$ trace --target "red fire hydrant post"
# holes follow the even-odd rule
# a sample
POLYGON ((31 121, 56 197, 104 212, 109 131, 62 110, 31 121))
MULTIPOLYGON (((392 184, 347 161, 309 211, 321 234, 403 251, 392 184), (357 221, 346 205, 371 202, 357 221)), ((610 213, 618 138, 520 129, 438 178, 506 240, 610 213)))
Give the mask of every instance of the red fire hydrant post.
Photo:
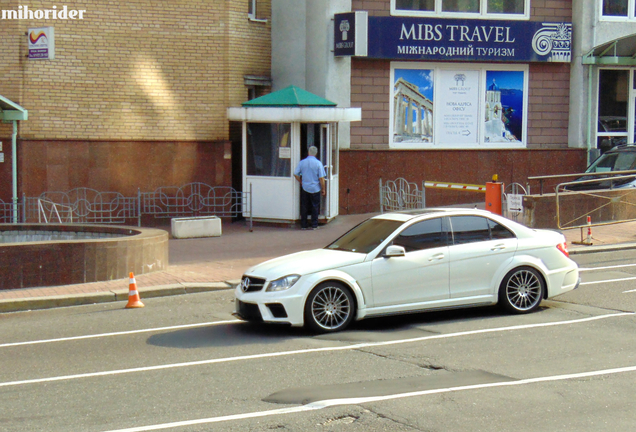
POLYGON ((494 174, 492 180, 494 181, 486 183, 485 209, 490 211, 496 214, 502 215, 502 200, 504 184, 498 181, 498 175, 494 174))

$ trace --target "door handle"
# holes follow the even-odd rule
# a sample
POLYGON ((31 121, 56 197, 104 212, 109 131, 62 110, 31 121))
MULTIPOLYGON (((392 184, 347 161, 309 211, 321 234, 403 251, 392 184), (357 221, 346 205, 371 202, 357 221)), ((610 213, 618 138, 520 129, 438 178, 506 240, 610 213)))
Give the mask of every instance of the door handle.
POLYGON ((496 251, 505 249, 507 247, 503 244, 498 244, 500 245, 496 245, 490 249, 493 251, 496 251))
POLYGON ((444 255, 443 253, 439 253, 439 254, 434 255, 429 258, 428 260, 432 262, 433 261, 440 260, 444 259, 444 255))

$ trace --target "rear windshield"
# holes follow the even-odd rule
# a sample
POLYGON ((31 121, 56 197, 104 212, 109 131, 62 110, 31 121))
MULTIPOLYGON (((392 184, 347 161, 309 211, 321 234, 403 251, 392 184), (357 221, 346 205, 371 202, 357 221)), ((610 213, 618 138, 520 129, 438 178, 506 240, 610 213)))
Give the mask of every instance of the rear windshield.
POLYGON ((603 155, 592 164, 586 171, 589 173, 599 173, 613 171, 625 171, 634 169, 636 158, 636 152, 619 152, 615 153, 607 153, 603 155))
POLYGON ((326 247, 326 249, 333 249, 367 254, 373 250, 378 246, 390 235, 403 224, 403 222, 391 220, 377 219, 368 219, 354 228, 326 247))

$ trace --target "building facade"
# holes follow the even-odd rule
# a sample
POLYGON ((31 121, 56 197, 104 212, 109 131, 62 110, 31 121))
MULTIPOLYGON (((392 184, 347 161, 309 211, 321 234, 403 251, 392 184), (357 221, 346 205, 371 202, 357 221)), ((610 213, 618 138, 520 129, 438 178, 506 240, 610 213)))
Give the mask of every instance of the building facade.
MULTIPOLYGON (((85 187, 131 195, 138 190, 198 181, 241 188, 241 129, 227 120, 227 108, 293 84, 343 107, 361 108, 362 121, 341 124, 333 137, 339 181, 339 214, 370 212, 379 210, 378 181, 402 177, 419 184, 425 181, 483 184, 497 174, 502 182, 526 184, 528 176, 581 172, 592 157, 610 146, 633 142, 636 135, 636 0, 245 0, 234 2, 218 0, 102 2, 83 0, 72 6, 83 14, 82 20, 8 16, 0 21, 0 95, 30 111, 28 120, 19 122, 17 159, 20 196, 85 187), (29 39, 47 26, 55 29, 55 59, 29 60, 29 39)), ((0 200, 11 200, 11 124, 1 124, 0 200)), ((426 197, 428 206, 480 201, 483 197, 465 192, 429 190, 426 197)), ((0 0, 0 11, 27 12, 18 0, 0 0)), ((33 1, 27 6, 31 12, 51 7, 47 2, 33 1)))
POLYGON ((636 86, 636 3, 632 0, 595 0, 591 2, 573 2, 573 19, 581 25, 575 27, 574 33, 578 48, 576 57, 572 61, 570 118, 570 142, 580 144, 593 150, 604 151, 613 146, 636 142, 635 116, 636 86))
MULTIPOLYGON (((586 167, 586 156, 579 143, 568 141, 569 128, 571 56, 572 2, 535 0, 497 1, 417 1, 388 0, 377 2, 352 1, 352 11, 367 10, 369 23, 368 57, 352 58, 351 104, 362 107, 363 121, 352 128, 350 149, 342 153, 342 169, 355 173, 348 182, 342 182, 341 194, 348 195, 349 209, 343 211, 371 211, 378 199, 374 190, 366 190, 365 185, 377 185, 380 178, 387 180, 403 177, 412 182, 434 181, 477 184, 485 184, 496 173, 505 184, 516 182, 525 185, 529 176, 580 172, 586 167), (392 33, 372 38, 379 24, 394 28, 392 33), (549 48, 540 46, 543 32, 545 43, 554 44, 549 48)), ((483 199, 470 193, 429 190, 426 197, 428 205, 444 205, 456 202, 474 202, 483 199)))
MULTIPOLYGON (((19 195, 36 196, 45 191, 67 191, 77 187, 119 192, 127 196, 135 195, 138 188, 149 191, 161 186, 174 186, 196 181, 214 185, 230 185, 232 172, 230 139, 226 108, 269 91, 271 56, 271 9, 269 0, 247 0, 236 2, 220 0, 196 0, 161 2, 142 0, 109 2, 82 0, 73 3, 76 19, 53 17, 51 2, 37 1, 0 0, 0 9, 4 15, 0 23, 0 95, 29 110, 29 119, 19 123, 17 156, 19 195), (29 59, 29 41, 36 41, 42 29, 54 28, 55 58, 50 60, 29 59)), ((7 202, 11 199, 11 134, 11 125, 0 124, 0 141, 4 142, 4 162, 0 162, 0 199, 7 202)))

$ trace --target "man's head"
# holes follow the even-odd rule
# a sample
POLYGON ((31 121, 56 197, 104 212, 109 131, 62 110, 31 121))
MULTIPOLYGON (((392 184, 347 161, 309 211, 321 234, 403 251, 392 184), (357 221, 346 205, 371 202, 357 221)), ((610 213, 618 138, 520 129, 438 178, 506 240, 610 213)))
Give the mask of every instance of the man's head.
POLYGON ((314 146, 310 146, 308 150, 308 154, 311 156, 316 156, 318 152, 318 149, 314 146))

